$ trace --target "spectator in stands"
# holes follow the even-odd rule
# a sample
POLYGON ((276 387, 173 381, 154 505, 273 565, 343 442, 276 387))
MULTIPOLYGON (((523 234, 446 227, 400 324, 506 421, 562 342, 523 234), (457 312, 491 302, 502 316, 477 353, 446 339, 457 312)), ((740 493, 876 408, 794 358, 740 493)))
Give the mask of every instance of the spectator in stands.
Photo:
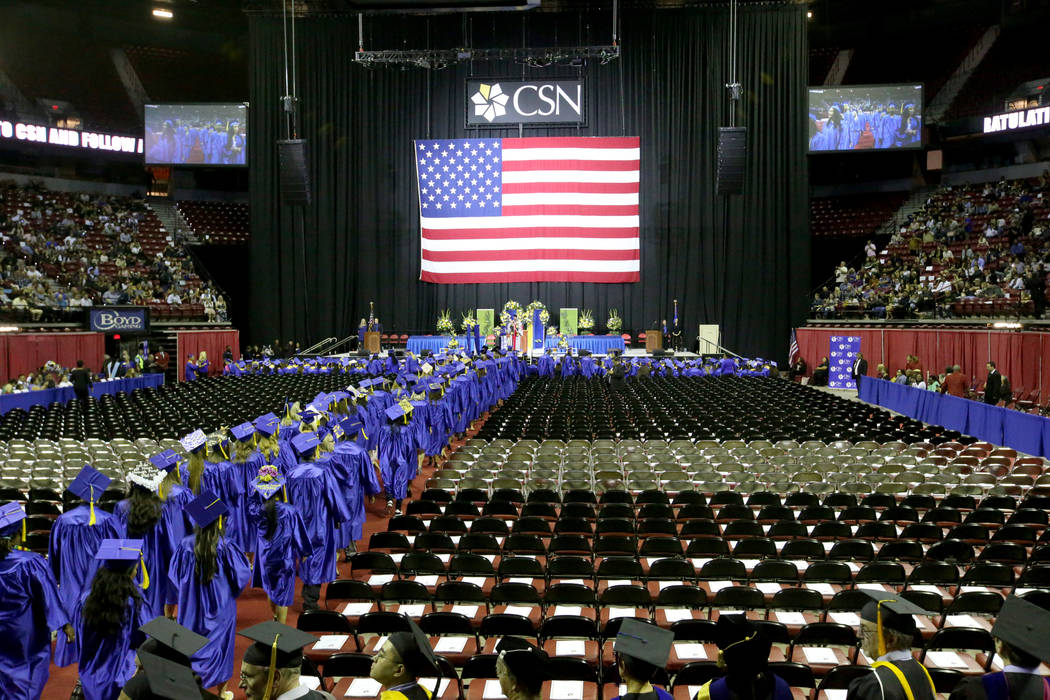
POLYGON ((917 356, 912 354, 906 355, 906 361, 905 368, 907 371, 911 371, 915 370, 920 372, 920 375, 923 371, 923 365, 917 356))
POLYGON ((927 385, 920 370, 907 370, 908 380, 908 384, 920 389, 926 389, 927 385))
POLYGON ((76 363, 76 369, 70 374, 70 378, 76 398, 82 401, 86 401, 89 398, 92 385, 91 372, 84 367, 84 363, 82 359, 78 359, 76 363))
POLYGON ((903 369, 898 369, 896 374, 892 381, 897 384, 906 385, 909 383, 908 376, 903 369))
POLYGON ((954 396, 961 397, 966 397, 969 389, 969 380, 967 376, 963 374, 959 365, 954 365, 946 372, 946 376, 941 385, 940 393, 945 393, 954 396))
POLYGON ((983 399, 986 404, 994 405, 998 403, 1000 399, 1002 382, 1002 375, 998 372, 995 362, 990 361, 986 363, 986 369, 988 373, 986 379, 983 399))
POLYGON ((880 363, 876 367, 876 377, 880 379, 888 380, 889 376, 886 368, 884 364, 880 363))
POLYGON ((929 372, 926 384, 926 388, 931 391, 938 392, 940 391, 941 384, 943 380, 943 375, 937 375, 929 372))

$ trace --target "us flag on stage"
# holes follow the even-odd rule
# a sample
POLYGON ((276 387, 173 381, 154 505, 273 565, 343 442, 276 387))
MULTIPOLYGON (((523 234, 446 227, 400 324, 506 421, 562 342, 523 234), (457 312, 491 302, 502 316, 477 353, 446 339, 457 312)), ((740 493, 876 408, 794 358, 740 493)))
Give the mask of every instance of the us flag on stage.
POLYGON ((439 283, 530 282, 549 281, 620 283, 639 281, 639 178, 640 142, 638 137, 554 137, 538 138, 417 140, 414 144, 421 220, 421 281, 439 283))

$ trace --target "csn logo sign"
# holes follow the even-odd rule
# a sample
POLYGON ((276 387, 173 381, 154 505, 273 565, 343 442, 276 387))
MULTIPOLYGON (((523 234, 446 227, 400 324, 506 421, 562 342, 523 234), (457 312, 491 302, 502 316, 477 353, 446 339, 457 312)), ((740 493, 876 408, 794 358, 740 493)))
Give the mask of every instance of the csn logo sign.
POLYGON ((146 309, 140 308, 96 308, 90 310, 90 330, 97 332, 104 332, 108 333, 117 332, 127 333, 144 332, 148 330, 148 313, 146 309))
POLYGON ((488 126, 498 124, 581 124, 584 120, 583 83, 577 80, 529 81, 500 81, 471 79, 466 81, 467 89, 466 122, 468 126, 488 126))

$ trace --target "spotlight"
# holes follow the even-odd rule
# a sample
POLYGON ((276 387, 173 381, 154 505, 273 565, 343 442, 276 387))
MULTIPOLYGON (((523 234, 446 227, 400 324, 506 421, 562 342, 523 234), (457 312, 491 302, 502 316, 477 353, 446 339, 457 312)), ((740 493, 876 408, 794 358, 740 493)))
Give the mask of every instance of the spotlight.
POLYGON ((807 11, 807 19, 813 19, 813 12, 811 11, 807 11))
POLYGON ((172 11, 167 9, 159 8, 155 8, 152 10, 152 14, 155 18, 167 20, 171 20, 174 15, 172 11))

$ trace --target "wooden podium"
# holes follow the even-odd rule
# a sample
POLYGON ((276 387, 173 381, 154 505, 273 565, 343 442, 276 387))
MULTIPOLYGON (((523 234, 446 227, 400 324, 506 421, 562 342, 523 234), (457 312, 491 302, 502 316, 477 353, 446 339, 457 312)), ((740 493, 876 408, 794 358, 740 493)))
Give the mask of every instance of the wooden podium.
POLYGON ((380 352, 381 348, 381 340, 379 332, 371 331, 365 332, 364 347, 365 351, 371 354, 380 352))
POLYGON ((646 352, 651 353, 656 350, 663 350, 663 335, 661 330, 648 330, 646 333, 646 352))

